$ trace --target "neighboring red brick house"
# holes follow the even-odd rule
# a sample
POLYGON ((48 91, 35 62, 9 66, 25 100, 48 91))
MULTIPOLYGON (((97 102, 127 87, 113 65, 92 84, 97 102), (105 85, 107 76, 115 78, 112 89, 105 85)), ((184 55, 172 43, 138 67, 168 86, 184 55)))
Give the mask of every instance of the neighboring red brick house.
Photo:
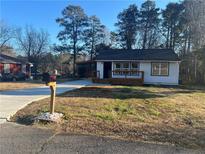
POLYGON ((32 64, 24 60, 10 56, 4 54, 0 54, 0 72, 1 74, 6 73, 11 73, 15 74, 19 72, 25 73, 28 76, 26 77, 30 77, 31 73, 31 70, 32 64))

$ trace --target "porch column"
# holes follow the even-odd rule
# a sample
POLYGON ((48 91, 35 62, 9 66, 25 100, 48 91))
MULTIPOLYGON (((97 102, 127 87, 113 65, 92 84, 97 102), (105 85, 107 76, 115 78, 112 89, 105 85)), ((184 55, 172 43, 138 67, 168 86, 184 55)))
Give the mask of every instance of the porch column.
POLYGON ((99 75, 100 79, 103 79, 104 73, 103 75, 104 66, 104 62, 97 62, 97 74, 99 71, 99 75))

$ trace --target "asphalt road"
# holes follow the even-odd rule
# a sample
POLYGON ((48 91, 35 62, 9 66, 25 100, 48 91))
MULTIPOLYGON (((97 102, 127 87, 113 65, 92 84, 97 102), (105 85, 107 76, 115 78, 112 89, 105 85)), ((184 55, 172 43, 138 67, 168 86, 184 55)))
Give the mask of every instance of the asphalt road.
POLYGON ((0 125, 0 154, 116 154, 176 154, 201 154, 205 153, 205 152, 201 151, 197 151, 188 149, 185 149, 168 145, 163 145, 146 143, 138 142, 132 142, 112 139, 101 137, 83 135, 65 134, 55 134, 54 132, 44 129, 35 128, 30 126, 25 126, 7 122, 0 125))

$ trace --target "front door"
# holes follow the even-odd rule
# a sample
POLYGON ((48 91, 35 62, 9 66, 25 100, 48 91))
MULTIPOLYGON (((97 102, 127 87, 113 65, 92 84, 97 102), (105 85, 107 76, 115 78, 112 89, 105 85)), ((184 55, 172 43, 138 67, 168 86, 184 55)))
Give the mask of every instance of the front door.
POLYGON ((104 70, 103 75, 104 73, 104 78, 111 78, 111 77, 112 63, 110 62, 104 62, 104 70))

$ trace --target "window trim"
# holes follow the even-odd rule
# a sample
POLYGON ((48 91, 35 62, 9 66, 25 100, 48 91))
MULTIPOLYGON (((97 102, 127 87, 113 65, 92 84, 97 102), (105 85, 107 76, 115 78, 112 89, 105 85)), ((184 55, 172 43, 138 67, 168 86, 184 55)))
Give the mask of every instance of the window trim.
POLYGON ((151 62, 151 76, 165 76, 163 77, 169 76, 169 69, 170 63, 168 62, 151 62), (160 64, 160 74, 158 75, 154 75, 153 72, 153 68, 152 67, 154 63, 156 63, 160 64), (168 66, 168 73, 166 75, 162 75, 161 72, 161 64, 167 64, 168 66))

